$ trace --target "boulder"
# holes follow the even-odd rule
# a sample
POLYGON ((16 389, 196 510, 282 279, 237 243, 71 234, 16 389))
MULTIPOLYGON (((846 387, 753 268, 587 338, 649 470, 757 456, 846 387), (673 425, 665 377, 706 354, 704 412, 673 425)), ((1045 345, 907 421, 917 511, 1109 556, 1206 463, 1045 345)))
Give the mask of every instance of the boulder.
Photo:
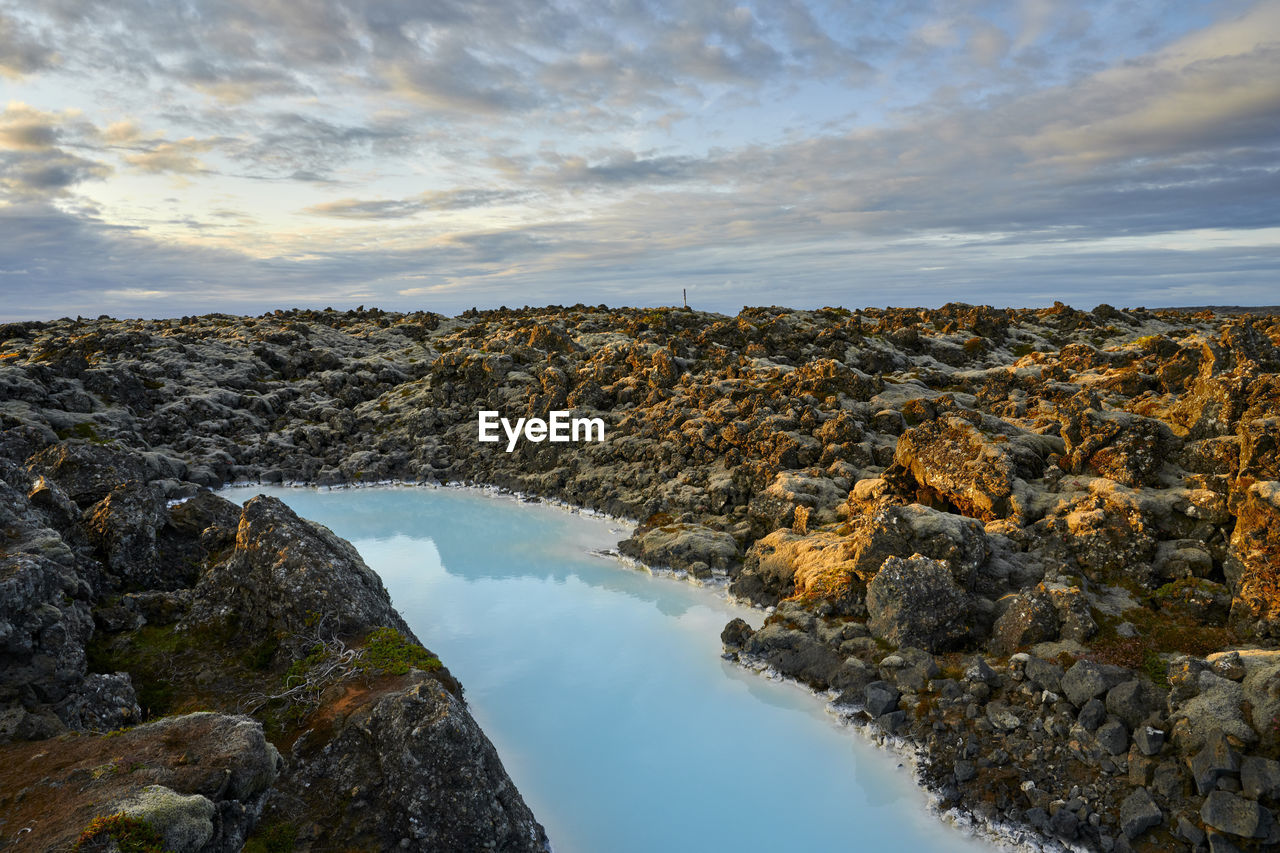
POLYGON ((1007 656, 1038 643, 1057 639, 1059 630, 1058 612, 1049 594, 1040 589, 1016 595, 993 625, 989 648, 994 655, 1007 656))
POLYGON ((1044 547, 1048 553, 1061 555, 1062 559, 1075 562, 1088 577, 1102 581, 1122 579, 1149 587, 1155 583, 1154 559, 1159 532, 1158 515, 1163 509, 1141 494, 1105 480, 1090 481, 1090 491, 1057 504, 1034 528, 1041 535, 1044 547))
POLYGON ((1194 783, 1198 792, 1203 795, 1215 790, 1220 778, 1237 775, 1240 770, 1240 757, 1221 731, 1215 730, 1206 736, 1204 745, 1194 754, 1189 763, 1194 783))
POLYGON ((1068 700, 1077 707, 1081 707, 1091 699, 1101 697, 1114 687, 1131 677, 1131 673, 1121 667, 1080 660, 1065 672, 1062 678, 1062 688, 1068 700))
POLYGON ((731 534, 696 524, 673 523, 650 528, 641 528, 630 538, 619 543, 619 551, 648 565, 687 571, 698 562, 722 572, 737 564, 739 557, 739 547, 731 534))
POLYGON ((732 649, 741 648, 754 631, 744 619, 736 618, 728 622, 721 633, 722 644, 727 648, 732 649))
POLYGON ((1092 614, 1088 597, 1078 588, 1064 588, 1058 585, 1043 585, 1057 613, 1060 627, 1059 636, 1060 640, 1082 643, 1086 642, 1096 634, 1098 629, 1092 614))
POLYGON ((1060 694, 1062 690, 1061 684, 1064 671, 1062 667, 1054 663, 1029 655, 1024 667, 1026 678, 1041 689, 1060 694))
POLYGON ((1138 787, 1121 803, 1120 812, 1121 829, 1129 839, 1135 839, 1151 828, 1160 825, 1163 819, 1163 814, 1146 788, 1138 787))
POLYGON ((1110 689, 1106 695, 1106 705, 1108 712, 1119 718, 1131 729, 1136 729, 1154 711, 1164 709, 1166 693, 1148 682, 1134 678, 1110 689))
POLYGON ((1280 718, 1280 652, 1260 652, 1247 656, 1247 672, 1241 684, 1243 701, 1252 709, 1249 719, 1254 729, 1263 734, 1270 745, 1280 744, 1280 732, 1276 731, 1275 721, 1280 718))
POLYGON ((790 627, 782 620, 776 618, 754 633, 744 642, 743 650, 746 654, 759 657, 782 674, 808 684, 816 689, 825 689, 831 685, 844 664, 844 657, 829 645, 820 641, 807 632, 790 627))
POLYGON ((884 681, 876 681, 866 685, 864 692, 864 709, 874 718, 893 711, 897 708, 901 694, 896 687, 884 681))
POLYGON ((434 679, 420 673, 410 673, 411 685, 380 694, 347 710, 332 726, 310 729, 292 748, 297 769, 290 786, 316 808, 336 809, 340 816, 320 830, 314 844, 325 849, 501 850, 510 853, 544 853, 548 846, 546 835, 506 773, 499 755, 459 699, 434 679), (377 808, 359 808, 351 799, 356 790, 362 803, 377 804, 377 808))
POLYGON ((946 563, 918 555, 907 558, 889 557, 868 586, 866 602, 869 615, 868 626, 874 635, 897 646, 912 645, 933 653, 962 644, 969 634, 969 596, 956 584, 946 563))
POLYGON ((1058 463, 1067 471, 1078 473, 1090 472, 1130 487, 1158 484, 1158 474, 1165 460, 1180 444, 1167 425, 1157 420, 1122 411, 1102 411, 1077 404, 1064 407, 1065 421, 1062 432, 1067 452, 1058 463))
POLYGON ((768 605, 797 594, 805 598, 860 596, 866 578, 874 572, 860 556, 859 543, 853 538, 829 531, 822 531, 806 535, 797 534, 788 529, 779 529, 756 541, 746 555, 742 571, 731 585, 731 592, 758 604, 768 605))
POLYGON ((898 440, 894 457, 894 470, 888 473, 890 479, 898 478, 904 481, 900 489, 918 501, 955 509, 964 515, 986 521, 1008 518, 1022 519, 1026 509, 1017 463, 1007 436, 987 434, 969 420, 958 416, 947 416, 931 420, 905 431, 898 440))
POLYGON ((106 676, 86 681, 86 644, 94 629, 89 603, 99 574, 94 565, 71 548, 58 532, 44 525, 44 519, 21 492, 0 478, 0 529, 5 533, 4 546, 0 548, 0 704, 0 741, 46 737, 64 730, 136 722, 137 704, 127 677, 106 676))
POLYGON ((1240 776, 1243 795, 1254 800, 1271 802, 1280 799, 1280 762, 1260 756, 1245 756, 1240 765, 1240 776))
POLYGON ((1097 698, 1092 698, 1085 702, 1077 716, 1077 721, 1082 728, 1091 733, 1095 733, 1106 720, 1107 716, 1105 704, 1097 698))
POLYGON ((80 508, 86 508, 103 499, 120 483, 130 481, 146 482, 147 470, 139 455, 115 447, 78 441, 65 441, 39 451, 28 460, 28 467, 33 474, 45 476, 57 484, 80 508))
POLYGON ((223 853, 241 850, 284 766, 280 755, 264 736, 261 724, 249 717, 203 712, 166 718, 108 735, 87 735, 26 745, 24 757, 15 757, 12 782, 28 796, 7 802, 7 817, 33 828, 23 841, 31 849, 71 849, 81 831, 96 817, 122 813, 143 819, 162 836, 164 849, 223 853), (55 800, 57 809, 47 808, 55 800))
POLYGON ((93 545, 95 555, 120 582, 123 590, 168 589, 188 585, 193 578, 190 571, 173 571, 171 566, 162 566, 156 548, 157 532, 167 521, 165 500, 159 488, 134 481, 118 485, 102 499, 84 511, 82 525, 87 539, 93 545))
POLYGON ((353 547, 324 527, 300 518, 280 500, 260 495, 244 504, 234 548, 225 560, 206 571, 196 588, 192 609, 183 624, 212 626, 235 630, 237 638, 248 645, 278 640, 282 651, 304 653, 320 637, 360 635, 378 627, 391 627, 412 640, 413 634, 393 607, 380 578, 367 566, 353 547))
POLYGON ((1114 756, 1124 754, 1129 749, 1129 733, 1123 722, 1113 717, 1104 722, 1095 732, 1095 739, 1098 745, 1114 756))
POLYGON ((168 522, 173 529, 188 539, 203 539, 212 550, 232 545, 241 515, 242 508, 215 493, 205 491, 170 508, 168 522))
POLYGON ((796 508, 801 507, 808 511, 808 525, 814 527, 836 521, 836 509, 844 502, 848 495, 847 487, 842 489, 829 477, 816 476, 800 471, 782 471, 777 474, 769 486, 751 499, 748 508, 748 516, 766 530, 792 526, 796 508))
POLYGON ((1159 754, 1165 742, 1165 732, 1150 725, 1140 725, 1133 731, 1133 741, 1143 756, 1155 756, 1159 754))
POLYGON ((860 510, 838 531, 824 530, 802 535, 787 529, 774 531, 758 540, 747 553, 742 571, 731 586, 732 593, 764 605, 797 594, 804 598, 846 599, 860 601, 865 586, 890 556, 907 557, 917 553, 945 562, 957 583, 967 589, 990 554, 989 542, 979 522, 917 505, 897 506, 880 501, 860 510))
POLYGON ((1182 751, 1189 753, 1199 751, 1213 732, 1221 732, 1245 744, 1254 744, 1259 736, 1245 720, 1243 711, 1244 691, 1240 683, 1221 678, 1208 671, 1201 671, 1197 678, 1198 694, 1182 703, 1171 716, 1173 740, 1182 751))
POLYGON ((201 853, 214 835, 214 818, 217 812, 214 803, 202 795, 182 795, 161 785, 149 785, 129 798, 117 804, 114 811, 143 821, 160 835, 165 850, 174 853, 201 853))
POLYGON ((1215 790, 1208 794, 1200 812, 1201 818, 1206 825, 1231 835, 1247 838, 1266 838, 1270 832, 1272 821, 1272 814, 1256 802, 1226 791, 1215 790))

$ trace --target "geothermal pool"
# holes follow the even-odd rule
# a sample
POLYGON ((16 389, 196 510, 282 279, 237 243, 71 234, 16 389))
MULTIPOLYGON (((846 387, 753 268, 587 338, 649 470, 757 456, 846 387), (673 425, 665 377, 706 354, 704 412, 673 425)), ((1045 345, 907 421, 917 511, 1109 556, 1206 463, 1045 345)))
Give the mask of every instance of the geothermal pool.
POLYGON ((712 590, 639 570, 592 551, 613 546, 629 532, 619 523, 472 490, 383 487, 338 491, 245 486, 222 492, 237 503, 266 492, 351 541, 384 582, 409 625, 463 683, 472 713, 495 744, 508 772, 547 831, 556 853, 627 853, 731 851, 990 851, 927 813, 925 797, 894 756, 867 743, 823 710, 824 701, 793 685, 775 682, 720 659, 719 630, 735 615, 759 626, 762 613, 730 604, 712 590))

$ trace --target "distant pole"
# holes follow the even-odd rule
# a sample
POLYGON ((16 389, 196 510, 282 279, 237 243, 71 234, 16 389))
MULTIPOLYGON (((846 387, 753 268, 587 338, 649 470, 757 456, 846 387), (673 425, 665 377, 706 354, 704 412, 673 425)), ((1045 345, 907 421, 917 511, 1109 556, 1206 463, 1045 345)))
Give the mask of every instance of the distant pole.
POLYGON ((684 305, 684 308, 688 309, 687 296, 687 288, 682 288, 682 297, 684 305))

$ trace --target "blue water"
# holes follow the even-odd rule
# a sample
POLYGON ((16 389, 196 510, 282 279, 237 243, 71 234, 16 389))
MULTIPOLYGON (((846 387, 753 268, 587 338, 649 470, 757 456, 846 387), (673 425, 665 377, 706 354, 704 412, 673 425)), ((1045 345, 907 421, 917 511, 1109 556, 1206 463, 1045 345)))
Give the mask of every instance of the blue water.
POLYGON ((719 631, 735 615, 759 625, 761 613, 730 604, 712 591, 590 554, 628 535, 619 523, 467 490, 391 488, 327 491, 257 487, 224 491, 232 501, 269 493, 351 541, 384 582, 409 625, 463 683, 472 713, 495 744, 511 777, 548 833, 556 853, 678 853, 828 851, 990 851, 927 813, 924 797, 894 756, 872 746, 824 712, 822 700, 795 686, 770 680, 720 659, 719 631))

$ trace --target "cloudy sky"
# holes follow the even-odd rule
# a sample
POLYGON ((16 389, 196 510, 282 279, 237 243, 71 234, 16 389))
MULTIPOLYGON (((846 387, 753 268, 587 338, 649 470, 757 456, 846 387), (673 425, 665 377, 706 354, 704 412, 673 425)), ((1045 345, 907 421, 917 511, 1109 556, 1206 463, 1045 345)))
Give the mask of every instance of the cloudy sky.
POLYGON ((0 317, 169 316, 214 310, 255 313, 284 306, 458 309, 543 303, 678 304, 682 287, 695 307, 734 312, 743 305, 935 305, 952 300, 1001 305, 1163 305, 1280 303, 1280 3, 1053 0, 918 2, 538 0, 0 0, 0 317))

